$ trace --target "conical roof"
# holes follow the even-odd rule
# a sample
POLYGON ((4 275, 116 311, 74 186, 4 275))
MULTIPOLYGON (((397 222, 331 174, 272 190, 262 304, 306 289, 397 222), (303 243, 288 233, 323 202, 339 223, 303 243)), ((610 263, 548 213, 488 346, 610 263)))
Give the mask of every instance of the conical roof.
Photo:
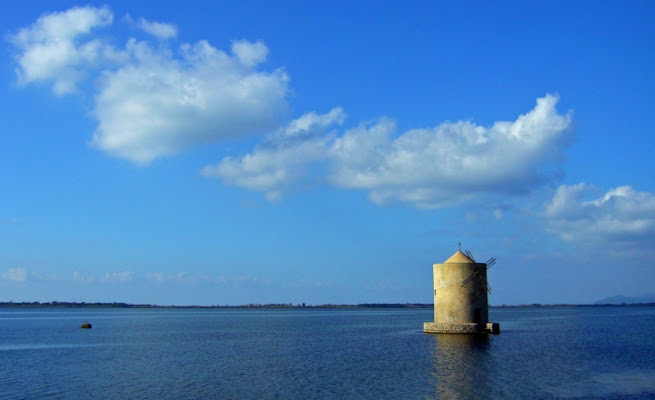
POLYGON ((459 250, 455 253, 447 260, 443 263, 473 263, 473 261, 466 255, 459 250))

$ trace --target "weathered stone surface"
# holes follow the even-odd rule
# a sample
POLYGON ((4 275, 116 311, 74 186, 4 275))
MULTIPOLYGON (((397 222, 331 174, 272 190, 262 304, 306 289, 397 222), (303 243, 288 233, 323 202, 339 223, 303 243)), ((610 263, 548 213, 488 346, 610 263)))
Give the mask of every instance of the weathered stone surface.
POLYGON ((434 322, 424 322, 424 332, 429 333, 500 333, 499 324, 488 322, 487 264, 477 263, 459 250, 443 263, 433 265, 434 301, 434 322))
POLYGON ((472 323, 448 323, 428 322, 424 322, 424 333, 463 333, 467 334, 474 333, 491 333, 496 334, 500 333, 499 324, 490 322, 483 326, 472 323))
POLYGON ((480 332, 478 325, 474 323, 450 323, 428 322, 424 322, 424 332, 429 333, 476 333, 480 332))
POLYGON ((488 312, 487 291, 480 281, 486 281, 486 264, 480 263, 475 263, 460 251, 458 251, 443 264, 433 264, 434 296, 434 321, 440 323, 477 323, 484 327, 488 321, 488 312))

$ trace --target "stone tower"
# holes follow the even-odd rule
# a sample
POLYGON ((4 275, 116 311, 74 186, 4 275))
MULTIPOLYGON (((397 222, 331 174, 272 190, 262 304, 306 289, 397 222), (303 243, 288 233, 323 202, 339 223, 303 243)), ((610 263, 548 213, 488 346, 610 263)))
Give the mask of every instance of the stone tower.
POLYGON ((424 322, 424 333, 479 333, 484 332, 499 333, 499 325, 495 323, 489 323, 488 318, 487 265, 483 263, 477 263, 459 250, 443 263, 433 265, 434 289, 434 322, 424 322))

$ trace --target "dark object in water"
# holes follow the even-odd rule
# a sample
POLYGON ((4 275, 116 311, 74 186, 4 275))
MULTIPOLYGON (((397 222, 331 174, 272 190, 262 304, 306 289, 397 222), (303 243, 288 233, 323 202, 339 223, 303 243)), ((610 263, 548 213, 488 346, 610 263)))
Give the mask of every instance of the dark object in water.
POLYGON ((82 330, 83 329, 91 329, 92 327, 92 325, 88 322, 86 322, 81 325, 82 330))

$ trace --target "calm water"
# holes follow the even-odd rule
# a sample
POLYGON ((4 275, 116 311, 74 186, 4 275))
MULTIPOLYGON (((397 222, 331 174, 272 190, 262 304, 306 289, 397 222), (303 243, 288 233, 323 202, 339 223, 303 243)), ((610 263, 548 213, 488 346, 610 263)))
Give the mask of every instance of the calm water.
POLYGON ((232 310, 36 309, 0 309, 0 399, 78 399, 85 398, 122 399, 388 399, 550 398, 655 399, 655 307, 606 307, 600 308, 560 308, 490 309, 491 319, 501 323, 501 334, 492 336, 429 335, 422 333, 422 323, 433 318, 431 309, 353 310, 232 310), (78 326, 87 319, 94 325, 92 330, 82 330, 78 326))

